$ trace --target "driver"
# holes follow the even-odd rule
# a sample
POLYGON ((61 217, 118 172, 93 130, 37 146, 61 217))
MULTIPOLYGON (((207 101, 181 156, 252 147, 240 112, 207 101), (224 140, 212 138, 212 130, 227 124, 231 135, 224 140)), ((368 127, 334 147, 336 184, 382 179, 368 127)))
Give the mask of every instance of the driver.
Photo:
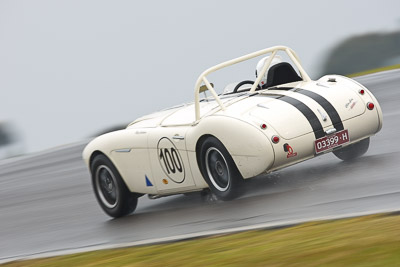
MULTIPOLYGON (((282 58, 278 55, 275 55, 270 65, 264 74, 259 83, 260 87, 264 89, 264 86, 267 82, 268 71, 272 66, 282 62, 282 58)), ((257 63, 256 70, 255 75, 256 73, 256 77, 258 77, 258 73, 261 73, 263 66, 270 56, 267 56, 263 58, 257 63)))

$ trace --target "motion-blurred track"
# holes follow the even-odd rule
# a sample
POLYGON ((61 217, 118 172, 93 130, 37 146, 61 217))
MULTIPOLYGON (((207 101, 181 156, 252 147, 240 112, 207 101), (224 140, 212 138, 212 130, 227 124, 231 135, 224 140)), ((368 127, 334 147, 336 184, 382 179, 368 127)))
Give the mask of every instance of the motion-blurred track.
POLYGON ((137 211, 133 215, 113 221, 103 213, 96 202, 90 183, 89 174, 80 158, 84 143, 56 149, 31 156, 7 160, 0 162, 0 261, 43 252, 93 246, 103 244, 111 244, 165 237, 203 231, 231 228, 268 222, 275 222, 386 209, 400 209, 400 182, 399 175, 400 135, 399 110, 400 92, 400 69, 361 77, 357 79, 374 93, 382 107, 384 116, 383 130, 371 139, 370 149, 365 156, 351 163, 342 162, 331 153, 266 176, 253 179, 247 183, 247 194, 241 198, 233 201, 217 203, 203 200, 199 195, 186 196, 182 195, 150 200, 146 197, 140 198, 137 211))

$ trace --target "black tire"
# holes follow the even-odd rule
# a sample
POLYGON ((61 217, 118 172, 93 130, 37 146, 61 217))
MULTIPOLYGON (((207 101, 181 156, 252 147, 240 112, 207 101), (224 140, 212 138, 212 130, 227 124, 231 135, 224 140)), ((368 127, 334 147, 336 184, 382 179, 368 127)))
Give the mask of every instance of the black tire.
POLYGON ((218 199, 226 201, 227 200, 231 200, 238 197, 244 193, 244 181, 232 158, 222 143, 217 139, 213 137, 209 137, 202 143, 199 155, 200 157, 200 168, 203 176, 211 191, 218 199))
POLYGON ((362 140, 358 142, 345 147, 338 150, 333 151, 333 154, 340 159, 344 161, 349 161, 357 158, 361 156, 366 153, 369 147, 370 140, 369 136, 368 138, 362 140))
POLYGON ((116 168, 108 158, 104 155, 99 155, 94 158, 91 165, 92 183, 94 192, 97 200, 104 212, 110 216, 116 218, 128 215, 136 209, 137 203, 137 194, 130 192, 116 168))

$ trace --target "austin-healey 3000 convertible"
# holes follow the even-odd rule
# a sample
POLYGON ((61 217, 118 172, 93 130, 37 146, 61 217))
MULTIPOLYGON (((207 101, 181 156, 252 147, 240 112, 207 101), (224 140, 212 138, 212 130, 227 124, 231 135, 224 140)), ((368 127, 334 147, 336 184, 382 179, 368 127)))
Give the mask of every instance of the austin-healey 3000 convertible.
POLYGON ((382 112, 378 102, 369 90, 359 83, 347 77, 336 75, 327 75, 316 81, 312 81, 301 65, 294 51, 284 46, 275 46, 224 62, 208 69, 199 76, 194 89, 194 102, 156 112, 133 121, 125 129, 101 135, 90 142, 83 151, 84 160, 90 170, 94 192, 101 207, 111 217, 125 216, 135 210, 139 197, 146 194, 150 196, 162 196, 206 190, 220 200, 231 200, 243 194, 243 183, 247 179, 286 167, 331 151, 341 160, 351 160, 364 154, 368 149, 371 136, 377 133, 382 128, 382 112), (258 57, 266 54, 257 64, 255 80, 247 80, 236 82, 234 77, 221 93, 217 94, 218 88, 209 81, 209 75, 220 69, 258 57), (287 59, 282 61, 281 53, 287 59))

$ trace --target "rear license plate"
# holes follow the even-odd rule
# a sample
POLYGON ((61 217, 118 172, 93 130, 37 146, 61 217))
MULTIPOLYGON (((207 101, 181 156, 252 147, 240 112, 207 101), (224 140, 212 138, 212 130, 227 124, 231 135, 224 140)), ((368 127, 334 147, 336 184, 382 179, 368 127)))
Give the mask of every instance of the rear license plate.
POLYGON ((332 135, 326 136, 315 140, 315 148, 316 154, 326 151, 341 145, 349 142, 350 141, 348 131, 347 129, 338 132, 332 135))

